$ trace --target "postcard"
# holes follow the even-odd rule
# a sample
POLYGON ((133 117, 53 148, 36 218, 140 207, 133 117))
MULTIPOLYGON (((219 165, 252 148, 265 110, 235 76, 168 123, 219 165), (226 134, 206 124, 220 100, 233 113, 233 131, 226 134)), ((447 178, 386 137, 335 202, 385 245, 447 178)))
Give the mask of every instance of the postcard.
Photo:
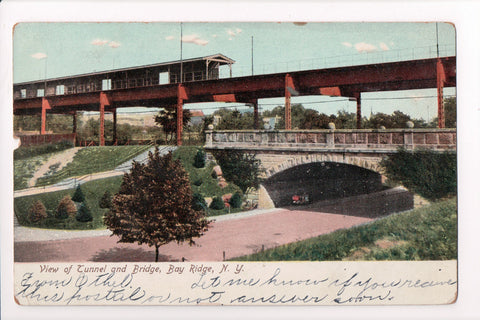
POLYGON ((457 149, 457 32, 455 24, 443 21, 417 22, 106 22, 46 22, 22 21, 13 27, 12 129, 19 146, 13 152, 14 176, 13 209, 14 301, 21 306, 167 305, 198 306, 291 306, 432 305, 455 304, 458 292, 457 149))

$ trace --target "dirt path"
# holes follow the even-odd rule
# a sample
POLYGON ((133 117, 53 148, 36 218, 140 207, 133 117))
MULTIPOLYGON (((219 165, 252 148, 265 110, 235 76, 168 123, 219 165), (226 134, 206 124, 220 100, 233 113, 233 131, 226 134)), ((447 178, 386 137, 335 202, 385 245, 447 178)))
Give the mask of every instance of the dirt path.
MULTIPOLYGON (((373 220, 369 218, 296 210, 279 209, 262 214, 214 222, 208 232, 202 237, 196 241, 196 246, 180 245, 173 243, 168 244, 160 248, 161 261, 180 261, 185 258, 189 261, 222 261, 224 252, 226 260, 232 258, 260 251, 262 247, 266 249, 332 232, 336 230, 350 227, 371 221, 373 220)), ((134 244, 119 244, 116 236, 98 236, 75 239, 31 242, 15 242, 15 262, 85 262, 89 261, 100 262, 123 262, 154 261, 155 254, 154 249, 145 245, 141 246, 134 244)))
POLYGON ((60 170, 73 160, 74 157, 80 148, 76 146, 75 148, 71 148, 63 151, 54 155, 48 159, 45 163, 40 166, 28 183, 28 187, 34 187, 38 179, 45 175, 49 170, 50 166, 54 165, 58 163, 59 165, 56 171, 60 170))

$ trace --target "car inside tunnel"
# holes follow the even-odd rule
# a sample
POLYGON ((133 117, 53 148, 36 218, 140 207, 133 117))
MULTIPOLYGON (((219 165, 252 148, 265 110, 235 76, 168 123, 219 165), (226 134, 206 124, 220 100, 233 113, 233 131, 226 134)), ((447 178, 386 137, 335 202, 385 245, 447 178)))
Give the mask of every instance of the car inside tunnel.
POLYGON ((310 203, 325 200, 342 198, 382 191, 386 188, 382 184, 381 174, 361 167, 341 163, 329 162, 318 162, 316 163, 302 164, 282 171, 265 180, 263 184, 269 195, 276 207, 283 207, 295 204, 295 201, 302 203, 310 203))

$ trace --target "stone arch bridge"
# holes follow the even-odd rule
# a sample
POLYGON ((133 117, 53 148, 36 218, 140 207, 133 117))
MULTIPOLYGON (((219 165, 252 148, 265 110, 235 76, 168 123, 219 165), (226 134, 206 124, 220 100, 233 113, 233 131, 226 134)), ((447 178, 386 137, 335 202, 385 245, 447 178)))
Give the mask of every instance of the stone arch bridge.
POLYGON ((265 185, 276 206, 286 205, 293 192, 307 193, 320 200, 338 197, 343 197, 379 191, 383 188, 382 169, 379 162, 387 156, 397 152, 400 147, 408 150, 427 149, 439 152, 456 150, 456 129, 410 129, 366 130, 356 129, 354 130, 300 130, 278 131, 207 131, 205 147, 207 151, 224 150, 235 150, 256 154, 264 170, 265 185))
POLYGON ((412 129, 368 130, 354 129, 356 130, 311 130, 267 131, 250 130, 234 131, 227 130, 221 131, 207 131, 205 149, 210 150, 238 150, 257 154, 265 171, 266 179, 282 171, 303 164, 318 162, 337 162, 360 167, 381 173, 379 163, 388 154, 396 153, 398 148, 402 147, 408 150, 427 149, 438 151, 456 151, 456 129, 412 129))

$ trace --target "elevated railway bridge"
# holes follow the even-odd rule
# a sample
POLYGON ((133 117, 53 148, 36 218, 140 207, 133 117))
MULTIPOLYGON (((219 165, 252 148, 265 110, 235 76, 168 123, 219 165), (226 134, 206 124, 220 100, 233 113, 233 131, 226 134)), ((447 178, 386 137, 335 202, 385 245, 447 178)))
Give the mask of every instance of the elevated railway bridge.
POLYGON ((218 53, 210 56, 182 61, 107 71, 81 75, 14 84, 14 94, 13 109, 15 115, 41 115, 41 135, 46 134, 46 113, 73 114, 74 131, 76 131, 76 111, 98 111, 100 115, 100 145, 105 145, 104 130, 105 112, 112 112, 114 125, 114 141, 116 136, 116 109, 124 107, 140 106, 147 107, 161 107, 177 111, 177 144, 182 145, 182 121, 183 107, 185 103, 211 102, 238 102, 251 104, 254 115, 254 128, 259 128, 258 119, 258 99, 278 97, 285 97, 285 130, 291 129, 291 115, 290 102, 292 95, 306 96, 315 95, 343 96, 355 99, 357 104, 357 128, 361 129, 361 92, 369 92, 437 88, 439 129, 444 127, 443 88, 456 86, 456 60, 454 56, 437 58, 320 69, 301 71, 219 79, 218 66, 223 65, 232 65, 235 61, 218 53), (178 71, 184 69, 184 75, 179 77, 178 71))

